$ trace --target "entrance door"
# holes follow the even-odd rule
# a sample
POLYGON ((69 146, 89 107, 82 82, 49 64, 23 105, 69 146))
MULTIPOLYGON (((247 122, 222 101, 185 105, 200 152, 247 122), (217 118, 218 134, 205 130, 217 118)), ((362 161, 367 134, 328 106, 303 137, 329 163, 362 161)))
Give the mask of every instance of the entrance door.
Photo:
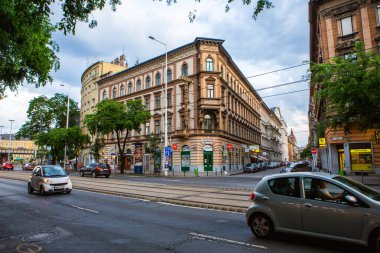
POLYGON ((204 151, 204 171, 213 171, 213 151, 204 151))
POLYGON ((126 170, 130 170, 131 169, 132 161, 132 155, 128 155, 124 157, 125 161, 125 165, 124 169, 126 170))

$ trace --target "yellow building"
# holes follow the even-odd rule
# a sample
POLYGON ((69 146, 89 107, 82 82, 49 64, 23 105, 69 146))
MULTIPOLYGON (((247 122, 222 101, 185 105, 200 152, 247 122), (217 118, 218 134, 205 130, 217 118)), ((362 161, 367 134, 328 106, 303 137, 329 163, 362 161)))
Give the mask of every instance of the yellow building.
POLYGON ((12 156, 13 161, 27 161, 31 160, 35 158, 35 152, 37 147, 32 140, 15 140, 15 138, 13 134, 12 136, 12 141, 10 141, 9 136, 8 134, 1 135, 0 144, 0 158, 2 163, 8 160, 8 155, 11 154, 12 156))
MULTIPOLYGON (((80 126, 83 133, 89 134, 86 127, 84 125, 84 119, 86 115, 94 112, 95 105, 98 103, 98 88, 97 81, 109 75, 111 75, 119 71, 124 70, 127 66, 124 54, 110 63, 101 61, 95 63, 86 69, 82 75, 81 80, 82 87, 81 92, 81 101, 80 122, 80 126)), ((81 156, 81 161, 86 163, 92 160, 90 149, 91 148, 87 148, 82 151, 81 156)))

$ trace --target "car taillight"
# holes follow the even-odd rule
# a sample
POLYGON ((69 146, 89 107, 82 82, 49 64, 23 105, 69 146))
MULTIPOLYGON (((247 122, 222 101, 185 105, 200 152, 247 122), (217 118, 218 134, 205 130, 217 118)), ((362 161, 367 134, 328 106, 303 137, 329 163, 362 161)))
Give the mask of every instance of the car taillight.
POLYGON ((101 170, 99 167, 95 167, 97 168, 94 170, 99 171, 101 170))
POLYGON ((251 202, 252 200, 253 202, 255 198, 255 194, 253 191, 250 195, 251 202))

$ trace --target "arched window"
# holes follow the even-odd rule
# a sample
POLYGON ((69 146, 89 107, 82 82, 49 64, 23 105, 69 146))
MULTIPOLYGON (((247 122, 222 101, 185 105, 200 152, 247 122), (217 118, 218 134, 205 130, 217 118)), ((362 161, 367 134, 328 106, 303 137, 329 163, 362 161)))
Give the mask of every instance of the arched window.
POLYGON ((214 71, 213 60, 212 58, 207 58, 206 63, 206 71, 214 71))
POLYGON ((139 78, 137 81, 137 91, 141 91, 141 81, 139 78))
POLYGON ((103 92, 102 98, 103 100, 107 99, 107 93, 105 89, 103 92))
POLYGON ((113 89, 112 98, 116 98, 117 96, 117 89, 115 86, 113 89))
POLYGON ((120 90, 120 96, 124 96, 125 94, 125 90, 124 85, 121 85, 120 90))
POLYGON ((167 82, 173 81, 172 80, 172 73, 171 69, 168 69, 167 72, 167 82))
POLYGON ((128 94, 131 94, 132 92, 132 84, 133 83, 129 82, 128 87, 128 94))
POLYGON ((150 88, 151 84, 151 80, 150 76, 147 76, 146 79, 145 86, 146 90, 148 88, 150 88))
POLYGON ((204 117, 204 129, 210 131, 212 130, 212 117, 208 114, 207 113, 204 117))
POLYGON ((159 72, 156 74, 156 84, 157 86, 161 84, 161 76, 159 72))
POLYGON ((183 77, 186 77, 188 74, 188 66, 185 62, 182 66, 182 71, 181 72, 183 77))

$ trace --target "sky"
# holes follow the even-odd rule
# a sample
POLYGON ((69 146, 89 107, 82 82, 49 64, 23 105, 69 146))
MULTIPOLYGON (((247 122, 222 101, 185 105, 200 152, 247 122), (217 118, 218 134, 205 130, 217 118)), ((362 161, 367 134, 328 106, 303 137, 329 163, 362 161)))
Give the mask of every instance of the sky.
MULTIPOLYGON (((224 40, 224 46, 244 75, 249 77, 302 64, 309 60, 308 0, 274 0, 274 8, 262 12, 255 22, 251 17, 253 6, 244 6, 237 0, 232 4, 229 12, 225 12, 226 0, 203 0, 199 3, 191 0, 183 1, 168 6, 165 1, 139 0, 124 0, 114 13, 108 5, 101 11, 94 12, 90 18, 97 20, 98 26, 92 30, 86 23, 78 23, 75 35, 64 35, 56 31, 53 37, 60 47, 58 55, 61 65, 60 69, 52 74, 54 80, 51 84, 41 88, 35 88, 25 84, 15 93, 8 92, 5 99, 0 100, 0 127, 0 133, 10 133, 10 119, 14 120, 11 133, 16 132, 27 120, 27 111, 30 100, 41 95, 50 97, 57 93, 67 94, 80 105, 81 75, 88 66, 100 60, 110 62, 123 53, 126 55, 129 66, 135 65, 136 61, 143 62, 164 53, 164 48, 159 44, 149 39, 148 36, 152 36, 168 45, 168 51, 194 41, 197 36, 224 40), (196 9, 196 19, 191 23, 188 18, 189 12, 196 9)), ((300 82, 294 84, 257 91, 269 107, 280 107, 282 115, 288 126, 288 134, 292 128, 299 147, 306 146, 308 137, 308 109, 309 91, 303 91, 282 95, 278 94, 309 89, 308 82, 300 82)), ((300 80, 307 74, 308 64, 302 66, 255 77, 248 78, 254 89, 260 89, 300 80)), ((58 4, 51 7, 55 14, 52 18, 56 20, 60 18, 58 4)))

